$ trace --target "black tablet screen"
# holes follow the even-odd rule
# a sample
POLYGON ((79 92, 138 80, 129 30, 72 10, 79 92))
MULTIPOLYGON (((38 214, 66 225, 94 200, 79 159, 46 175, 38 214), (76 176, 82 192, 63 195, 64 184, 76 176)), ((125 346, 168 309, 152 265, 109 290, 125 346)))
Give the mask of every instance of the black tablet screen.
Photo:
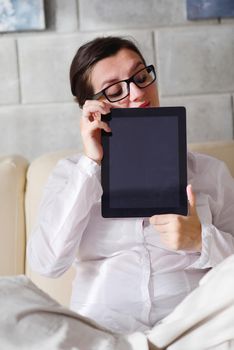
POLYGON ((186 182, 186 138, 185 127, 181 129, 183 123, 178 114, 178 108, 170 108, 163 108, 137 109, 114 109, 109 119, 109 124, 112 130, 112 134, 103 136, 104 157, 102 168, 103 202, 103 216, 109 217, 110 216, 148 216, 159 213, 177 212, 185 215, 187 201, 185 192, 186 182))

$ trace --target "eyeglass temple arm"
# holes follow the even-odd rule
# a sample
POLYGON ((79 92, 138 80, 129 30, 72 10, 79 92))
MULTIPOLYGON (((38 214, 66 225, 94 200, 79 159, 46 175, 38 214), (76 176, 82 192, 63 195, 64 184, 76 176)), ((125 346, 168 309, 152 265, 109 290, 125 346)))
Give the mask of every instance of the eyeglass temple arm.
POLYGON ((100 92, 95 94, 92 96, 92 100, 96 100, 100 98, 103 94, 103 93, 101 90, 100 92))

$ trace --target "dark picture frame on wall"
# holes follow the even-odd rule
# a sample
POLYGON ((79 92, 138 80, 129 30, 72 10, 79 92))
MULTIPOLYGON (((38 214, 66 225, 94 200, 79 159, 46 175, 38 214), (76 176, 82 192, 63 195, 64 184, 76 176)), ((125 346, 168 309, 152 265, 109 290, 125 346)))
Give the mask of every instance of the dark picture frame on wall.
POLYGON ((234 1, 232 0, 187 0, 187 17, 189 20, 210 19, 219 18, 217 19, 224 18, 230 18, 234 17, 234 1))
POLYGON ((46 26, 45 21, 44 4, 44 0, 0 0, 0 32, 30 31, 35 30, 44 30, 46 26))

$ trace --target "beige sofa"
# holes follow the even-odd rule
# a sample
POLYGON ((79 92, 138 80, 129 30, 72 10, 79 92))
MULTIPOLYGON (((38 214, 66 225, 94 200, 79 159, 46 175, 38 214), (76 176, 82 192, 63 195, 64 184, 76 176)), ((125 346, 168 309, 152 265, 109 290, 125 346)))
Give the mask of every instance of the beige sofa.
MULTIPOLYGON (((61 303, 65 305, 69 304, 71 285, 74 274, 73 268, 71 268, 61 277, 57 279, 51 279, 40 276, 36 273, 32 272, 25 261, 25 250, 27 239, 31 231, 35 221, 43 187, 47 179, 49 174, 59 159, 75 152, 74 151, 62 151, 50 154, 46 154, 35 160, 30 165, 23 157, 15 155, 0 158, 0 220, 1 224, 0 237, 0 275, 11 275, 26 274, 34 283, 61 303)), ((217 157, 225 162, 234 177, 234 141, 218 142, 188 145, 190 149, 217 157)))

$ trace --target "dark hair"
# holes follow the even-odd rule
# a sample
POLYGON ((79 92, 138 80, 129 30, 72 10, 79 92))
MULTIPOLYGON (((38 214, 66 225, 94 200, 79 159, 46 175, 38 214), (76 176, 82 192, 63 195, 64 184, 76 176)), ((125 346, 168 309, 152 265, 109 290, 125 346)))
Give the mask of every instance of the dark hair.
POLYGON ((92 98, 94 93, 93 88, 90 81, 90 74, 93 67, 97 62, 107 57, 113 56, 120 50, 125 48, 133 51, 137 53, 145 65, 145 61, 141 53, 133 41, 124 38, 118 37, 114 37, 110 36, 108 37, 99 37, 85 44, 79 48, 74 57, 71 64, 70 71, 70 82, 72 94, 76 97, 77 103, 78 101, 80 107, 82 108, 86 100, 92 98))

